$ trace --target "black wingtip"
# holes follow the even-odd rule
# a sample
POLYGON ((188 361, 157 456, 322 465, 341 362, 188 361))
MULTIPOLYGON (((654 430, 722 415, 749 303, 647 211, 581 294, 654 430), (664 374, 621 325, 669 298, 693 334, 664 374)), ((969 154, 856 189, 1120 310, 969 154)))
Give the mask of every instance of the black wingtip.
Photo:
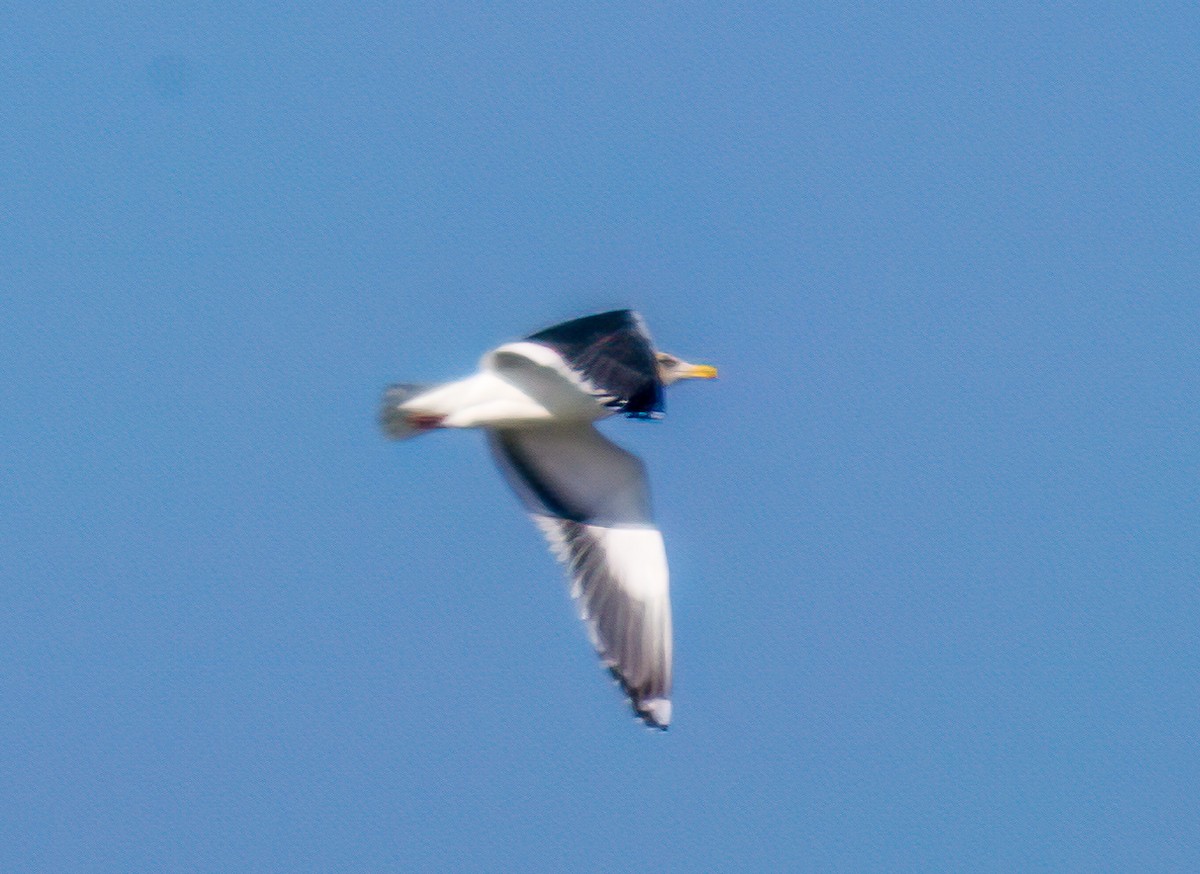
POLYGON ((634 713, 635 718, 639 720, 649 729, 665 732, 669 729, 670 709, 670 703, 668 699, 660 698, 646 699, 631 688, 615 667, 609 666, 608 671, 613 680, 621 689, 634 713), (657 707, 649 707, 643 706, 648 700, 656 703, 657 707), (664 722, 661 715, 665 709, 666 719, 664 722))

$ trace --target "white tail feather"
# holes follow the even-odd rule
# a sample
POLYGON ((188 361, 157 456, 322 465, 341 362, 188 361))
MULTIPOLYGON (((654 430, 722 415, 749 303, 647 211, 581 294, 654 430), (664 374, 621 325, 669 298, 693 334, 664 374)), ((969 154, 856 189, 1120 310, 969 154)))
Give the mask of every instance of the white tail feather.
POLYGON ((399 384, 388 387, 382 396, 379 415, 379 423, 383 431, 390 439, 399 440, 407 439, 423 432, 412 424, 409 411, 401 408, 403 404, 428 390, 430 386, 411 384, 399 384))

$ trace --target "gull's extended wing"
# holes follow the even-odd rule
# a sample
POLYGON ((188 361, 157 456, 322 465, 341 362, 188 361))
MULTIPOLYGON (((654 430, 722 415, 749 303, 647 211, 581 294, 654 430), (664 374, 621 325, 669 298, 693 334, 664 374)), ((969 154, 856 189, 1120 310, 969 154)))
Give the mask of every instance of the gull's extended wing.
POLYGON ((639 458, 612 443, 587 423, 489 430, 491 449, 508 481, 550 543, 553 553, 566 566, 571 580, 571 592, 600 657, 629 696, 636 713, 649 725, 665 729, 670 721, 672 638, 668 567, 661 534, 653 525, 644 468, 639 458))

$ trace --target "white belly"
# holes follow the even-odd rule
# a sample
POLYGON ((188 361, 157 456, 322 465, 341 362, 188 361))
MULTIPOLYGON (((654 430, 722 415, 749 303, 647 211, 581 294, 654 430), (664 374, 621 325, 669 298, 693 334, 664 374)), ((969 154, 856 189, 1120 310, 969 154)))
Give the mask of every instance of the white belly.
POLYGON ((436 387, 405 402, 401 408, 416 413, 443 417, 440 427, 468 428, 475 427, 514 427, 552 421, 593 421, 611 414, 595 398, 561 384, 518 386, 486 370, 468 378, 436 387))

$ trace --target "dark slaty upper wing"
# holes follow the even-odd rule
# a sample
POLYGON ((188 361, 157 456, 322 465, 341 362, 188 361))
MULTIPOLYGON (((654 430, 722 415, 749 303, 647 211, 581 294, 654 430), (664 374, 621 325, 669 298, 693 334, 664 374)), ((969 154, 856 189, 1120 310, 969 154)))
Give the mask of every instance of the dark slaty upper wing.
POLYGON ((633 417, 659 417, 664 410, 663 387, 659 378, 653 345, 640 317, 631 310, 617 310, 565 322, 531 335, 526 340, 552 348, 569 367, 611 400, 607 405, 633 417))

